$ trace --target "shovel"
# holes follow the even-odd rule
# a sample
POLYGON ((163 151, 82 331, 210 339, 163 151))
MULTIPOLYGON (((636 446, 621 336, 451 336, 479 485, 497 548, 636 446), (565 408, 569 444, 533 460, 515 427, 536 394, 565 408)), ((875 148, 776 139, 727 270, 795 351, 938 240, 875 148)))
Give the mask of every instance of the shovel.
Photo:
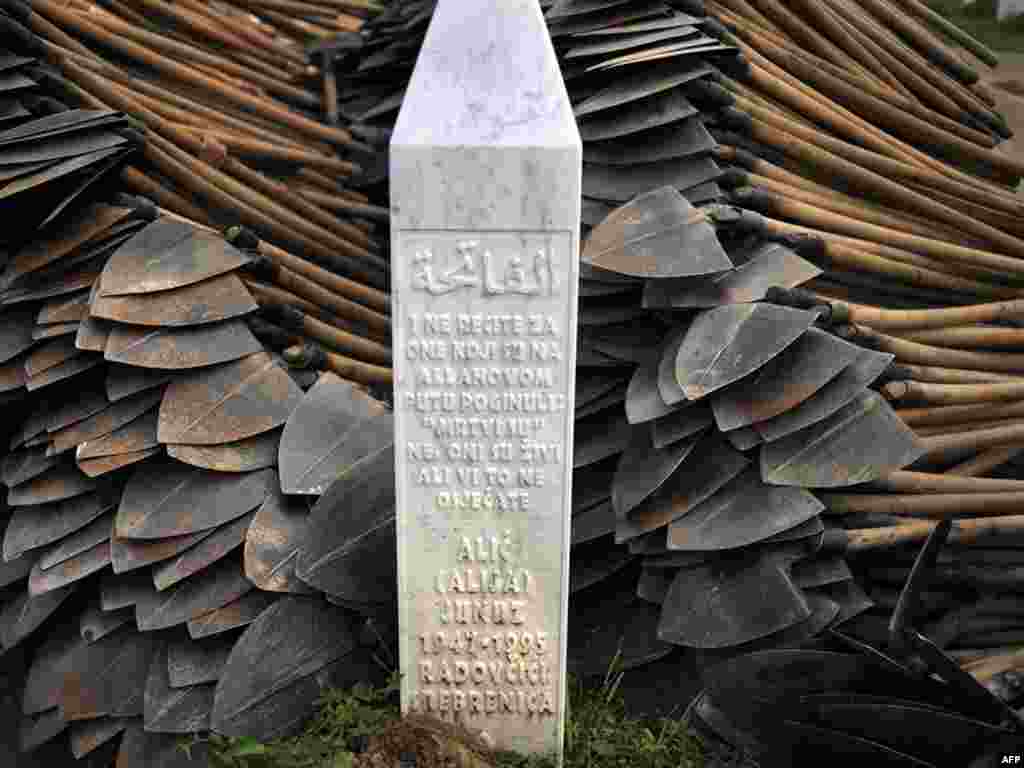
POLYGON ((219 608, 208 612, 188 621, 186 625, 191 638, 198 639, 217 636, 235 629, 248 626, 265 610, 276 602, 280 596, 257 590, 253 590, 219 608))
POLYGON ((233 634, 225 634, 202 641, 195 641, 188 637, 172 639, 168 644, 168 681, 171 688, 179 688, 219 681, 231 652, 239 638, 233 634))
POLYGON ((187 687, 172 688, 169 675, 167 642, 163 642, 153 655, 146 680, 144 698, 144 729, 151 733, 188 734, 208 730, 214 698, 215 684, 199 684, 187 687))
POLYGON ((116 325, 111 328, 103 356, 108 362, 121 363, 133 366, 169 370, 204 368, 241 359, 262 352, 263 348, 243 320, 235 319, 210 324, 177 328, 149 328, 145 326, 116 325))
POLYGON ((257 305, 241 280, 235 274, 227 273, 179 288, 141 295, 109 296, 99 295, 93 300, 89 311, 92 317, 134 325, 165 327, 189 326, 221 321, 239 317, 257 309, 257 305))
POLYGON ((233 442, 216 445, 205 445, 171 444, 167 445, 167 455, 183 463, 220 472, 248 472, 277 466, 278 460, 278 452, 282 431, 281 427, 252 437, 233 442))

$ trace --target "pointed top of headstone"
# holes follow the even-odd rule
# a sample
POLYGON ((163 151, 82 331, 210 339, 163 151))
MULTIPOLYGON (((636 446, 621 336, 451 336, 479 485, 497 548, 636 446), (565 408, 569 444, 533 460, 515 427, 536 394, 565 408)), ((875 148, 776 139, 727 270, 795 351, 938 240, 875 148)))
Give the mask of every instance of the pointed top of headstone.
POLYGON ((538 0, 439 0, 427 32, 393 133, 392 146, 580 146, 580 139, 566 90, 538 0))

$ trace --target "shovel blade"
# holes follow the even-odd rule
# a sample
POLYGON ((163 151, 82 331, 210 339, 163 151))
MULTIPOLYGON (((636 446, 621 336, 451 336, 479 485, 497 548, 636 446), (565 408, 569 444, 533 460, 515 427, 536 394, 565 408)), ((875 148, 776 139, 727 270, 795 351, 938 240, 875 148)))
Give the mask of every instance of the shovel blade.
POLYGON ((864 392, 832 416, 805 429, 765 445, 761 452, 761 474, 766 483, 782 485, 794 485, 817 488, 846 486, 870 481, 911 464, 925 453, 924 447, 884 400, 875 392, 864 392))
POLYGON ((287 496, 273 489, 255 515, 246 535, 244 554, 245 571, 248 578, 259 588, 266 591, 304 594, 313 590, 297 577, 296 568, 308 535, 310 511, 303 500, 287 496))
POLYGON ((177 688, 171 688, 169 676, 167 643, 165 641, 154 654, 150 666, 144 693, 144 728, 149 733, 189 734, 208 730, 213 703, 215 685, 203 684, 177 688))
POLYGON ((238 599, 254 588, 245 577, 239 558, 231 556, 221 560, 210 567, 162 592, 153 589, 136 604, 136 624, 144 633, 164 629, 188 622, 238 599))
POLYGON ((167 446, 167 452, 170 457, 190 465, 220 472, 246 472, 275 467, 278 462, 278 455, 282 432, 282 427, 238 441, 216 445, 198 445, 172 444, 167 446))
POLYGON ((98 296, 91 305, 90 314, 96 318, 139 326, 176 327, 199 325, 236 318, 255 311, 258 307, 239 277, 233 274, 225 274, 183 287, 144 295, 98 296))
POLYGON ((237 319, 204 325, 178 328, 149 328, 145 326, 114 325, 111 329, 104 352, 104 357, 107 361, 139 367, 166 370, 176 370, 202 368, 231 362, 262 352, 263 347, 251 332, 244 321, 237 319))
POLYGON ((591 232, 583 251, 582 259, 593 266, 621 274, 646 278, 672 278, 719 273, 732 269, 732 263, 719 243, 712 225, 673 187, 665 186, 643 194, 613 212, 591 232))

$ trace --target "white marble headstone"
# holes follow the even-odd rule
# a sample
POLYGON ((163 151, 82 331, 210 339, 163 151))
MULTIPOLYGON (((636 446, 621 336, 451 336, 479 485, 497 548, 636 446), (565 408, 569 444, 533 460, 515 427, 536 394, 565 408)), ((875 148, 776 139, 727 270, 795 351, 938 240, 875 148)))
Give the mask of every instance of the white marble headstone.
POLYGON ((499 747, 524 752, 561 752, 565 706, 565 661, 571 497, 575 351, 582 149, 568 97, 537 0, 440 0, 428 30, 391 142, 392 279, 402 700, 403 711, 433 714, 488 733, 499 747))

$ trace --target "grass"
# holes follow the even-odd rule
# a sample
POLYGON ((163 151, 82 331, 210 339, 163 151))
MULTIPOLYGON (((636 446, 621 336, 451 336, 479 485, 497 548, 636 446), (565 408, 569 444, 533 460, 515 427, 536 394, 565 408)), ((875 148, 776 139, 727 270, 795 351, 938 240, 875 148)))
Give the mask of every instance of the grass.
POLYGON ((927 0, 929 6, 968 33, 995 51, 1024 52, 1024 14, 1015 15, 1000 21, 996 18, 997 0, 979 0, 968 6, 962 6, 962 0, 927 0))
MULTIPOLYGON (((251 739, 232 739, 209 735, 210 768, 386 768, 406 764, 414 752, 416 768, 555 768, 552 757, 493 752, 471 734, 437 721, 399 717, 397 675, 386 687, 376 689, 361 685, 349 690, 328 690, 321 701, 318 713, 298 736, 263 744, 251 739)), ((757 765, 744 756, 706 743, 680 719, 641 719, 629 717, 618 689, 622 673, 610 672, 600 684, 586 684, 570 679, 563 768, 746 768, 757 765)))

